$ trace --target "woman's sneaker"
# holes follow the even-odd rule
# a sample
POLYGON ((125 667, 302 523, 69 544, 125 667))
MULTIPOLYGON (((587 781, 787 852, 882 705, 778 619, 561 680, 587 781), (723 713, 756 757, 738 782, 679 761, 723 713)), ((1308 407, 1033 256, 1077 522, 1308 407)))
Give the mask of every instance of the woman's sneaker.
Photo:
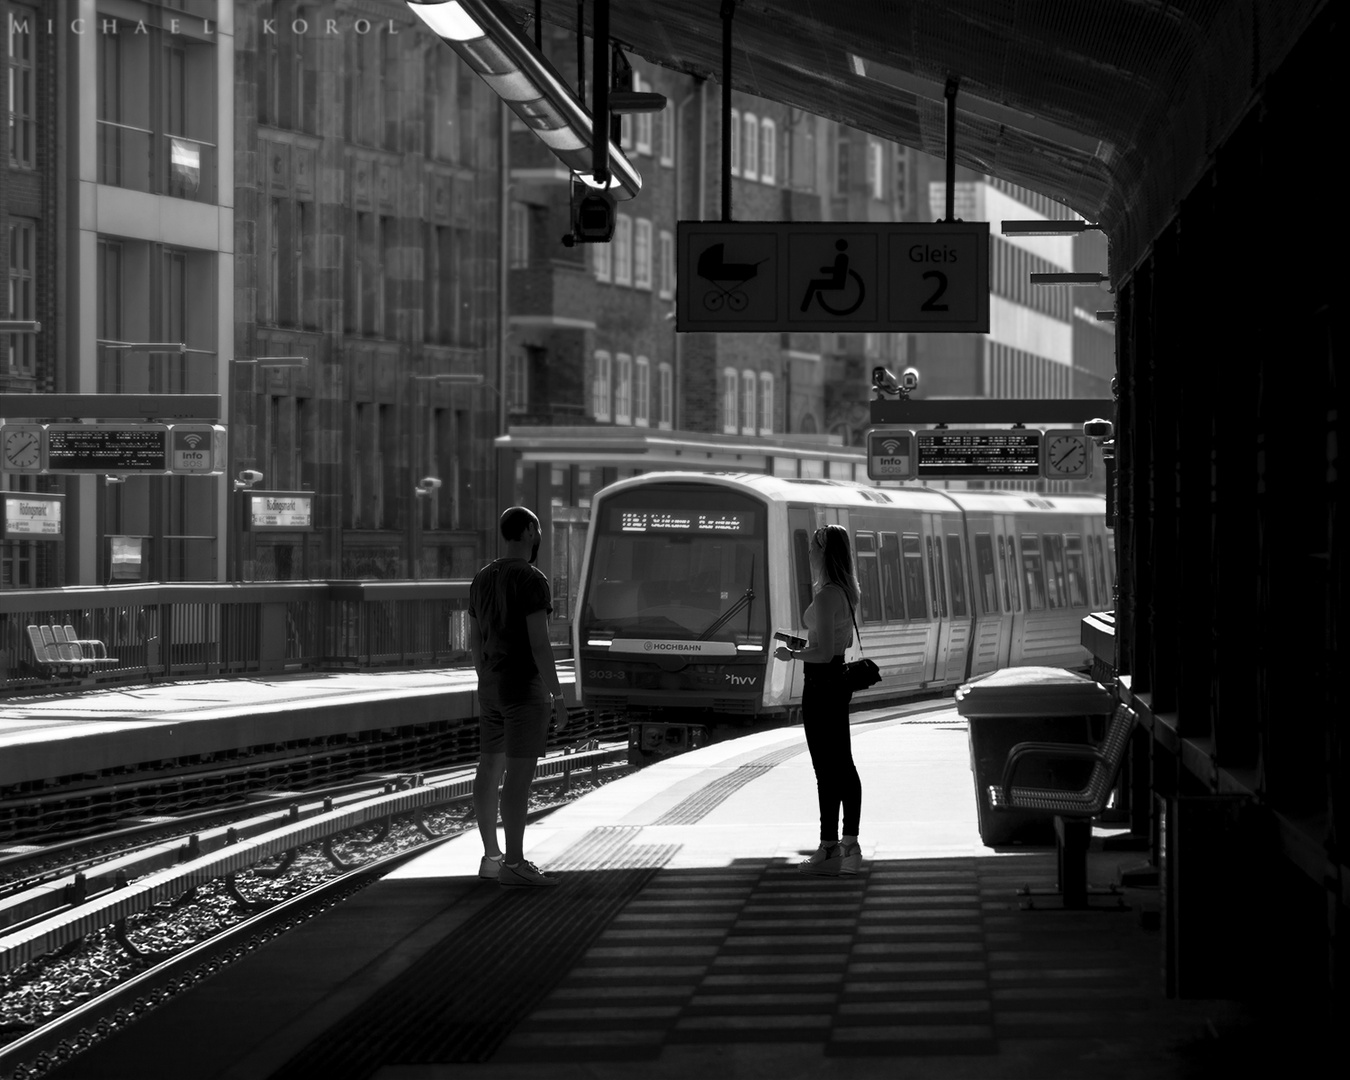
POLYGON ((478 874, 479 878, 485 880, 497 880, 504 855, 490 856, 484 855, 481 860, 478 874))
POLYGON ((841 846, 838 842, 826 843, 822 842, 818 848, 810 857, 799 864, 798 869, 800 873, 828 876, 835 876, 840 873, 841 861, 841 846))
POLYGON ((546 876, 533 863, 523 860, 514 865, 503 862, 499 868, 498 881, 499 885, 509 887, 546 887, 560 884, 559 879, 546 876))
POLYGON ((860 845, 855 842, 848 845, 841 845, 841 854, 839 870, 840 875, 858 875, 861 865, 861 852, 860 845))

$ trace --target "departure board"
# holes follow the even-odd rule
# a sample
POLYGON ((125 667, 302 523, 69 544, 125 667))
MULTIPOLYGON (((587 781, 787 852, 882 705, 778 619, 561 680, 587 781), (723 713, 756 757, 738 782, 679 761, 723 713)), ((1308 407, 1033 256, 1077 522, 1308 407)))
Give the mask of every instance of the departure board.
POLYGON ((917 475, 918 479, 975 479, 1021 477, 1039 477, 1041 472, 1041 446, 1042 432, 1038 429, 988 430, 966 429, 940 429, 917 432, 917 475))
POLYGON ((47 429, 47 472, 139 473, 167 473, 167 426, 162 424, 119 425, 67 424, 50 424, 47 429))

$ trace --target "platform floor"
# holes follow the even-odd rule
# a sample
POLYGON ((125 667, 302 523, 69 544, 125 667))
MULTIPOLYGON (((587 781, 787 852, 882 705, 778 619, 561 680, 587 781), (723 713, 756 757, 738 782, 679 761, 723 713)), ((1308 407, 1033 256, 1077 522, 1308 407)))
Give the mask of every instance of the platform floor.
MULTIPOLYGON (((564 879, 556 890, 504 890, 475 878, 481 848, 474 834, 452 840, 174 1000, 54 1073, 61 1078, 153 1078, 446 1080, 465 1074, 495 1079, 688 1077, 1159 1078, 1208 1076, 1217 1059, 1215 1033, 1230 1031, 1240 1017, 1235 1002, 1167 1000, 1162 989, 1162 934, 1140 918, 1149 894, 1130 890, 1122 910, 1022 910, 1015 892, 1019 884, 1054 885, 1053 850, 993 851, 979 842, 965 724, 950 707, 899 716, 881 711, 855 715, 854 746, 864 784, 863 871, 857 878, 806 878, 793 867, 816 840, 814 780, 800 729, 782 729, 704 748, 622 778, 529 827, 526 856, 564 879)), ((1089 880, 1107 882, 1140 854, 1093 852, 1089 880)))

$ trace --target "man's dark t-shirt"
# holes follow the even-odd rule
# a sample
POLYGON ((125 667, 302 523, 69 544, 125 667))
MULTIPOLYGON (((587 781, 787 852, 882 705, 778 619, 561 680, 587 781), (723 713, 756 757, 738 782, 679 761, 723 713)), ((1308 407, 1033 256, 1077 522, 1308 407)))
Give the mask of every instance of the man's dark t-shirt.
POLYGON ((477 621, 482 641, 483 670, 479 681, 493 683, 501 691, 526 690, 530 681, 539 675, 531 650, 525 617, 536 611, 552 612, 550 589, 547 578, 537 567, 520 558, 503 558, 486 565, 474 576, 469 593, 469 614, 477 621))

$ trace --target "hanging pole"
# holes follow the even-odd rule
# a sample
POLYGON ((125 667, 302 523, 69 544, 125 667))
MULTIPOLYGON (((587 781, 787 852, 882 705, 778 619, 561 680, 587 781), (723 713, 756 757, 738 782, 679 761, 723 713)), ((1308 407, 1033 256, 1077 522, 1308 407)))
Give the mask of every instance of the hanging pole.
POLYGON ((577 0, 576 32, 577 48, 577 92, 578 100, 584 104, 586 97, 585 48, 584 22, 585 14, 585 0, 577 0))
POLYGON ((731 142, 733 135, 731 128, 732 23, 735 9, 735 0, 722 0, 721 15, 723 23, 722 75, 721 79, 722 129, 722 148, 721 221, 726 222, 732 221, 731 142))
POLYGON ((609 170, 609 142, 610 114, 609 109, 610 65, 609 0, 596 0, 594 15, 592 74, 594 102, 592 129, 593 133, 593 170, 594 180, 601 189, 607 191, 610 177, 609 170))
POLYGON ((955 117, 956 111, 955 102, 959 84, 959 77, 950 75, 946 81, 944 92, 946 107, 946 213, 945 221, 952 222, 956 220, 954 216, 955 155, 955 117))

